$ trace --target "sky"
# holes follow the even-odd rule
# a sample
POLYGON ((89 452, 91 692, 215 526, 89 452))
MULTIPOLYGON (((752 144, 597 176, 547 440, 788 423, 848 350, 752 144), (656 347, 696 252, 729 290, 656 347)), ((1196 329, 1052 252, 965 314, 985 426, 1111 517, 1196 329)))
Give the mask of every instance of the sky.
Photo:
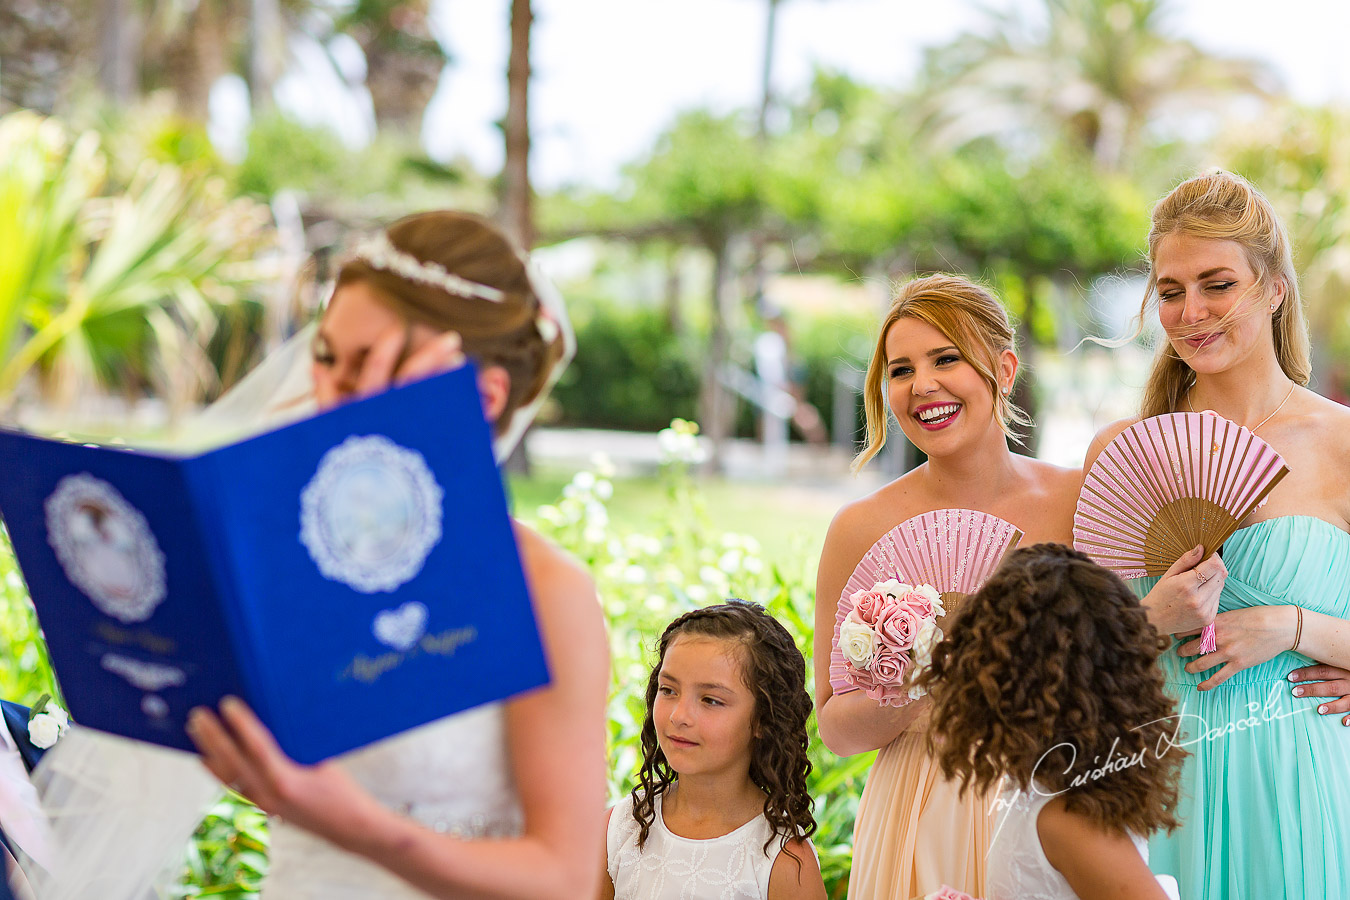
MULTIPOLYGON (((679 110, 702 106, 721 111, 758 106, 766 11, 766 0, 534 0, 531 102, 533 181, 543 190, 571 183, 612 186, 623 163, 639 158, 679 110)), ((861 82, 903 86, 919 68, 924 47, 946 41, 983 20, 975 0, 781 0, 778 16, 778 41, 772 76, 776 93, 802 92, 817 65, 842 70, 861 82)), ((1350 102, 1350 69, 1343 44, 1350 33, 1350 1, 1326 0, 1175 0, 1171 21, 1177 34, 1217 54, 1251 56, 1268 63, 1296 99, 1309 103, 1350 102)), ((433 30, 452 56, 426 118, 422 140, 436 159, 466 158, 482 171, 496 171, 502 163, 501 135, 494 125, 505 113, 510 0, 433 0, 433 30)), ((371 130, 369 100, 323 83, 321 53, 313 46, 296 50, 310 62, 279 86, 280 104, 305 117, 326 119, 355 141, 371 130)), ((355 46, 339 44, 333 54, 358 82, 362 64, 355 46)), ((220 91, 221 117, 246 104, 236 87, 220 91)), ((992 9, 1035 10, 1037 0, 984 0, 992 9)))

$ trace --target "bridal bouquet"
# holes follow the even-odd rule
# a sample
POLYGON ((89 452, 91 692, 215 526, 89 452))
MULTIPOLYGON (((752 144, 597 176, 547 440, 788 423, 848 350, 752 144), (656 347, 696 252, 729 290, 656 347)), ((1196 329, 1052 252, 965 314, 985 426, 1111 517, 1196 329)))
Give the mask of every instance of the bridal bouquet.
POLYGON ((939 592, 929 584, 913 585, 889 580, 875 584, 874 589, 857 591, 850 596, 852 607, 838 627, 838 644, 845 661, 845 680, 885 706, 900 706, 925 694, 920 688, 906 686, 913 676, 929 668, 933 646, 943 637, 935 619, 945 613, 939 592))

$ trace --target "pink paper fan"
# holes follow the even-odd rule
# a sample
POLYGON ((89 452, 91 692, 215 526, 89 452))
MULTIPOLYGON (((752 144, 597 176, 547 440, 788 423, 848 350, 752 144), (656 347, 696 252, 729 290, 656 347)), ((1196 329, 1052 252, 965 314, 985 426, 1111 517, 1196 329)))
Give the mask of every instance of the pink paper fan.
POLYGON ((856 689, 845 680, 843 655, 838 649, 839 627, 853 607, 851 597, 858 591, 871 590, 876 584, 892 579, 913 585, 929 584, 945 596, 949 616, 958 597, 974 593, 995 570, 1009 551, 1016 547, 1023 533, 1006 521, 986 513, 967 509, 941 509, 919 515, 900 523, 885 534, 864 555, 847 582, 838 603, 830 671, 831 684, 836 694, 856 689))
MULTIPOLYGON (((1074 546, 1126 579, 1161 575, 1194 546, 1203 544, 1205 557, 1217 550, 1289 471, 1281 455, 1248 429, 1213 413, 1170 413, 1142 420, 1119 434, 1102 452, 1089 472, 1075 511, 1074 546)), ((1213 625, 1202 634, 1202 649, 1213 650, 1213 625)))

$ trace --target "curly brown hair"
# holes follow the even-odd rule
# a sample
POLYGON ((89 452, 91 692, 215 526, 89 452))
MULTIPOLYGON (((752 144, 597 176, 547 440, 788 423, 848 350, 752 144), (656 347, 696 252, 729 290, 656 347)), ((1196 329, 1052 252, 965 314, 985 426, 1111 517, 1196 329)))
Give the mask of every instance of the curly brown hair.
POLYGON ((1166 693, 1157 658, 1165 644, 1148 620, 1137 598, 1116 575, 1066 546, 1046 543, 1016 550, 956 616, 920 680, 933 697, 929 747, 946 776, 985 792, 1005 775, 1020 789, 1063 793, 1067 809, 1105 827, 1147 835, 1160 828, 1175 829, 1179 774, 1185 753, 1172 744, 1176 711, 1166 693))
POLYGON ((764 814, 773 831, 764 848, 766 854, 776 838, 785 842, 809 837, 817 829, 806 779, 812 767, 807 756, 807 721, 813 706, 805 687, 805 659, 786 629, 758 604, 735 599, 688 612, 668 624, 660 639, 657 658, 646 689, 646 715, 641 732, 642 761, 632 793, 632 813, 639 826, 638 847, 643 848, 655 816, 655 800, 677 780, 659 744, 652 712, 659 685, 659 675, 667 650, 677 637, 694 635, 732 641, 739 645, 742 676, 755 701, 749 778, 765 793, 764 814))

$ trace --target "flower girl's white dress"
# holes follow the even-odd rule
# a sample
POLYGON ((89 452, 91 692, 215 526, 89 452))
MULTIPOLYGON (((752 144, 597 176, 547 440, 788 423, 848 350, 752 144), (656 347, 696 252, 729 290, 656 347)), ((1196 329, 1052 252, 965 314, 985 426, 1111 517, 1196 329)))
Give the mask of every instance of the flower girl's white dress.
MULTIPOLYGON (((437 831, 468 839, 519 836, 524 818, 508 767, 503 705, 491 704, 443 719, 338 758, 338 763, 386 806, 410 817, 437 831)), ((264 900, 410 900, 427 896, 388 871, 275 818, 271 825, 270 869, 261 889, 264 900)))
MULTIPOLYGON (((1078 896, 1061 873, 1052 866, 1046 857, 1039 838, 1037 822, 1041 810, 1055 795, 1049 792, 1004 790, 1000 805, 1003 814, 990 847, 987 865, 987 900, 1078 900, 1078 896)), ((1177 884, 1171 876, 1158 876, 1158 881, 1169 898, 1179 900, 1177 884)), ((1130 835, 1146 865, 1148 861, 1147 841, 1135 835, 1130 835)))

